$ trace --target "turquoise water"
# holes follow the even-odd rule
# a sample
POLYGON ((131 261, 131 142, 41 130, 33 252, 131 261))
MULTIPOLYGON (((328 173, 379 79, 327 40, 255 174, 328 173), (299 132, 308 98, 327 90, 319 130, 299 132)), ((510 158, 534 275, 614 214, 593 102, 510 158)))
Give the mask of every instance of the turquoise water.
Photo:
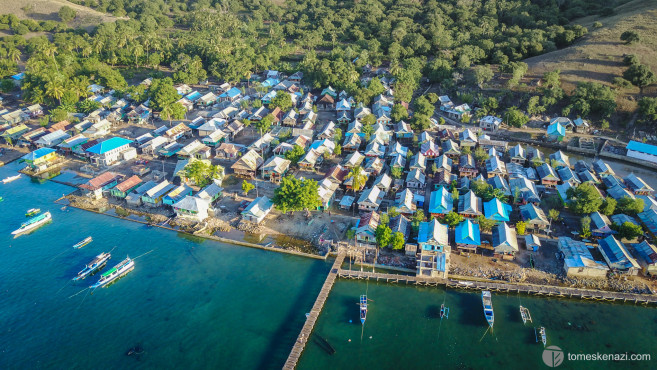
MULTIPOLYGON (((72 188, 50 182, 38 184, 25 177, 0 187, 0 194, 5 200, 0 205, 0 369, 53 368, 59 369, 94 368, 211 368, 242 369, 281 368, 330 267, 330 263, 191 238, 177 233, 75 209, 63 211, 53 201, 72 188), (84 289, 98 279, 98 274, 79 283, 69 282, 96 254, 114 249, 107 269, 129 255, 135 257, 152 250, 150 254, 137 258, 135 270, 111 286, 88 295, 84 289), (52 211, 54 221, 32 233, 13 239, 9 234, 25 220, 24 212, 33 206, 52 211), (146 351, 139 359, 125 355, 126 350, 138 344, 146 351), (78 251, 71 246, 89 235, 95 240, 78 251)), ((0 168, 0 179, 15 174, 16 165, 0 168)))
POLYGON ((564 369, 597 368, 619 368, 654 369, 657 358, 657 309, 630 305, 596 303, 583 301, 535 298, 515 295, 493 294, 495 317, 494 333, 487 331, 479 293, 433 288, 418 288, 410 286, 348 280, 339 280, 335 285, 315 328, 315 333, 325 338, 337 351, 331 356, 311 339, 300 361, 300 369, 515 369, 546 368, 541 359, 543 345, 537 344, 532 324, 523 325, 519 312, 519 304, 528 307, 533 317, 534 326, 546 326, 548 345, 556 345, 569 353, 622 353, 626 352, 651 353, 653 361, 647 362, 566 362, 558 368, 564 369), (365 327, 360 326, 358 296, 366 292, 371 300, 365 327), (439 320, 440 305, 444 302, 450 309, 449 319, 439 320))

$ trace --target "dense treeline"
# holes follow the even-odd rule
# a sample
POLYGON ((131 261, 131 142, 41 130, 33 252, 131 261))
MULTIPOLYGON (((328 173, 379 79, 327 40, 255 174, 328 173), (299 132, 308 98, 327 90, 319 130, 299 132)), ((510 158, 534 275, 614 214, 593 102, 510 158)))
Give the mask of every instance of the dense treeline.
MULTIPOLYGON (((101 24, 91 32, 69 29, 63 22, 19 20, 13 16, 0 16, 0 28, 14 30, 15 36, 4 37, 0 45, 0 73, 2 77, 15 73, 20 58, 28 58, 24 90, 28 101, 63 105, 70 108, 85 94, 80 88, 83 82, 95 82, 119 91, 129 92, 124 78, 113 66, 131 66, 157 69, 163 65, 172 69, 174 82, 195 83, 209 76, 234 83, 264 69, 277 69, 288 73, 300 68, 314 87, 330 85, 350 91, 358 100, 368 103, 379 88, 361 86, 360 77, 363 66, 389 63, 391 72, 396 79, 396 100, 409 102, 423 75, 434 82, 454 83, 461 73, 471 72, 475 64, 483 67, 474 70, 473 79, 478 85, 491 78, 493 73, 483 65, 498 64, 518 81, 527 68, 518 60, 566 46, 588 31, 582 26, 567 26, 570 19, 583 15, 608 11, 595 0, 443 0, 439 1, 391 0, 338 1, 330 0, 287 0, 281 7, 268 0, 167 0, 78 0, 80 4, 130 19, 101 24), (30 31, 49 31, 54 33, 53 37, 39 36, 24 40, 25 26, 30 31)), ((580 104, 579 111, 588 108, 580 104)))

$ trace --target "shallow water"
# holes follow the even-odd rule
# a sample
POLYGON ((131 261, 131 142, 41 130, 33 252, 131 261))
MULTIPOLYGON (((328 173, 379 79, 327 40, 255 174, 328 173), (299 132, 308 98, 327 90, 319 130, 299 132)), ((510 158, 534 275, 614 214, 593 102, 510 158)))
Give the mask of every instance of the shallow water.
MULTIPOLYGON (((52 368, 63 369, 88 368, 281 368, 330 267, 327 262, 219 243, 75 209, 62 210, 53 201, 72 188, 50 182, 35 184, 25 177, 0 187, 0 194, 5 198, 0 207, 0 369, 52 368), (107 269, 129 255, 133 258, 153 250, 147 255, 137 258, 135 270, 106 289, 98 289, 91 295, 84 289, 98 279, 97 275, 75 284, 70 281, 96 254, 113 249, 107 269), (33 206, 52 211, 54 221, 30 234, 13 239, 9 233, 25 220, 24 212, 33 206), (146 351, 139 359, 125 355, 126 351, 138 344, 146 351), (89 235, 95 240, 77 251, 71 246, 89 235)), ((0 167, 0 179, 12 174, 17 166, 0 167)))

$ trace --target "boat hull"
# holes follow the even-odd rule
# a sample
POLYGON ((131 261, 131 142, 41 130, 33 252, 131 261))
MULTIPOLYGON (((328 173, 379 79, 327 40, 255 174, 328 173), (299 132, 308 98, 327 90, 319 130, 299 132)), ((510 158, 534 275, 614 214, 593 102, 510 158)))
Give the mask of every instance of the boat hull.
POLYGON ((129 263, 114 275, 106 279, 101 281, 100 280, 96 283, 89 287, 93 289, 101 287, 106 287, 117 280, 124 276, 130 272, 134 269, 134 261, 131 260, 129 263))
POLYGON ((28 233, 35 230, 48 223, 53 220, 50 214, 51 213, 47 213, 47 216, 43 219, 33 223, 20 228, 12 232, 11 234, 16 236, 28 233))
POLYGON ((82 280, 91 275, 97 272, 104 267, 111 258, 111 256, 109 253, 105 255, 100 255, 101 259, 95 263, 89 264, 82 270, 78 274, 73 280, 75 281, 82 280))
POLYGON ((490 291, 483 291, 482 294, 482 303, 484 311, 485 318, 490 328, 492 329, 494 324, 494 313, 492 303, 492 297, 490 291))

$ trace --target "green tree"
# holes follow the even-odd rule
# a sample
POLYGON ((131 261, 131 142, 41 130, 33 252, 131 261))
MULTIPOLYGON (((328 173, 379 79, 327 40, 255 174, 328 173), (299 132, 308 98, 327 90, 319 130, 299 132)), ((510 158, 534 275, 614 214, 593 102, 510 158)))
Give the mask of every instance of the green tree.
POLYGON ((534 96, 529 99, 527 107, 527 113, 530 115, 537 115, 545 112, 546 110, 545 106, 540 105, 540 97, 538 96, 534 96))
MULTIPOLYGON (((191 159, 184 168, 184 178, 192 181, 197 187, 203 187, 211 183, 215 179, 221 179, 224 174, 224 168, 218 165, 213 165, 207 160, 201 160, 191 159)), ((244 183, 243 185, 243 191, 244 189, 244 183)))
POLYGON ((151 103, 150 107, 157 112, 161 112, 165 107, 170 106, 177 102, 180 98, 176 90, 173 85, 173 80, 169 77, 164 79, 153 79, 150 87, 148 91, 149 98, 151 99, 151 103))
POLYGON ((400 214, 397 210, 397 208, 393 206, 388 209, 388 216, 392 218, 393 218, 399 215, 400 214))
POLYGON ((484 232, 491 232, 493 227, 497 222, 495 220, 487 219, 484 215, 481 215, 477 216, 476 220, 479 225, 481 231, 484 232))
POLYGON ((248 195, 249 192, 255 188, 255 186, 251 183, 245 180, 243 180, 241 188, 245 196, 248 195))
POLYGON ((75 18, 77 14, 76 11, 71 8, 67 6, 63 6, 58 10, 58 15, 62 22, 67 23, 71 21, 75 18))
POLYGON ((634 199, 626 196, 617 201, 617 205, 614 213, 622 214, 626 214, 631 216, 635 216, 639 213, 643 212, 644 206, 644 201, 638 198, 634 199))
POLYGON ((451 211, 442 218, 442 223, 443 223, 447 224, 450 228, 454 228, 456 226, 464 220, 463 216, 453 211, 451 211))
POLYGON ((276 96, 271 100, 270 108, 279 107, 283 111, 287 111, 291 109, 293 104, 290 94, 284 91, 280 90, 276 92, 276 96))
POLYGON ((398 104, 394 104, 392 110, 391 114, 391 118, 394 122, 398 122, 402 120, 404 120, 408 118, 408 112, 406 108, 402 105, 397 103, 398 104))
POLYGON ((521 111, 516 107, 511 107, 506 110, 504 115, 504 119, 506 122, 508 124, 515 127, 521 127, 525 125, 530 119, 521 111))
POLYGON ((476 162, 480 164, 487 160, 489 157, 489 155, 483 147, 479 146, 475 149, 473 156, 474 155, 476 162))
POLYGON ((478 65, 471 69, 471 78, 472 82, 479 86, 480 88, 486 83, 490 81, 494 76, 492 69, 487 65, 478 65))
POLYGON ((601 196, 593 184, 587 182, 580 185, 576 188, 569 188, 567 191, 567 197, 569 201, 569 207, 571 211, 577 214, 589 214, 597 211, 604 201, 601 196))
POLYGON ((413 215, 412 220, 412 225, 417 228, 421 222, 425 221, 425 214, 423 210, 424 209, 417 209, 415 214, 413 215))
POLYGON ((645 65, 641 64, 633 64, 623 73, 623 77, 634 85, 640 87, 638 88, 643 88, 656 82, 657 81, 657 77, 649 67, 645 65))
POLYGON ((420 97, 416 99, 414 103, 415 113, 416 114, 424 115, 425 116, 430 117, 434 114, 435 108, 435 106, 424 96, 420 96, 420 97))
POLYGON ((268 114, 260 120, 253 123, 254 127, 261 133, 263 134, 269 131, 275 119, 275 118, 272 114, 268 114))
POLYGON ((613 198, 609 197, 606 197, 600 207, 599 212, 607 216, 609 216, 613 215, 617 205, 617 201, 613 198))
POLYGON ((632 44, 637 43, 640 41, 640 37, 638 33, 634 31, 629 30, 624 32, 623 32, 620 37, 621 41, 623 41, 627 44, 632 44))
POLYGON ((631 222, 627 221, 622 224, 623 225, 618 226, 614 223, 612 226, 618 233, 619 238, 628 240, 632 240, 642 235, 643 231, 642 227, 631 222))
POLYGON ((289 160, 290 160, 293 165, 296 165, 298 162, 305 154, 304 148, 300 146, 295 144, 292 150, 285 152, 284 157, 289 160))
POLYGON ((395 179, 400 179, 402 175, 402 169, 399 167, 393 167, 391 170, 391 177, 395 179))
POLYGON ((524 235, 526 231, 526 226, 527 226, 526 222, 522 221, 518 221, 515 226, 516 226, 516 231, 518 235, 524 235))
POLYGON ((387 247, 390 243, 392 238, 392 230, 388 226, 383 224, 379 224, 375 232, 376 242, 379 248, 387 247))
POLYGON ((319 185, 315 180, 309 179, 299 179, 289 175, 282 179, 279 187, 274 190, 274 196, 272 200, 276 207, 284 213, 288 211, 297 211, 314 209, 318 208, 322 204, 318 194, 319 185))
POLYGON ((163 107, 161 113, 161 117, 170 121, 174 120, 179 120, 184 119, 187 111, 182 105, 182 104, 177 102, 163 107))
POLYGON ((639 100, 638 104, 639 108, 638 110, 641 115, 646 119, 652 121, 657 121, 657 98, 644 97, 639 100))
POLYGON ((394 234, 393 232, 391 243, 393 251, 394 250, 400 250, 404 248, 405 242, 404 235, 400 232, 395 232, 394 234))
POLYGON ((360 190, 364 186, 367 179, 366 175, 363 172, 362 168, 359 166, 354 166, 350 171, 347 176, 347 178, 351 178, 352 180, 352 190, 355 192, 360 190))

